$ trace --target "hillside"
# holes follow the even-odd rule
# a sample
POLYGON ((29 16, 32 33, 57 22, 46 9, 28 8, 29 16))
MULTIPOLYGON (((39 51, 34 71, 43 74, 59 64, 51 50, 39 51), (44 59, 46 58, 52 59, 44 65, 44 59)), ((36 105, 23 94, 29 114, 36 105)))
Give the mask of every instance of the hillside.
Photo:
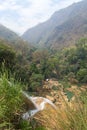
POLYGON ((87 1, 85 0, 84 1, 76 3, 68 7, 54 13, 49 20, 36 26, 32 28, 27 30, 23 35, 22 37, 26 40, 32 42, 30 43, 36 44, 41 46, 43 45, 52 48, 56 48, 61 47, 72 44, 72 43, 74 44, 80 37, 84 37, 87 36, 87 1))
POLYGON ((0 39, 2 39, 12 42, 12 41, 16 41, 20 39, 21 39, 18 35, 6 27, 0 24, 0 39))
POLYGON ((4 43, 4 41, 0 41, 0 94, 1 92, 0 99, 0 126, 1 130, 18 130, 16 129, 25 130, 55 130, 68 130, 72 129, 73 130, 87 130, 87 74, 87 39, 83 38, 78 41, 78 42, 79 43, 74 46, 69 48, 65 48, 60 51, 55 52, 54 54, 52 50, 38 49, 34 48, 30 48, 28 44, 20 42, 19 44, 14 44, 4 43), (42 112, 42 110, 34 115, 29 122, 29 120, 24 120, 23 116, 22 115, 26 114, 31 109, 30 106, 29 102, 23 98, 22 97, 21 92, 22 90, 26 91, 30 95, 37 96, 37 104, 41 103, 42 105, 40 98, 38 97, 44 97, 50 100, 55 104, 57 109, 55 110, 48 104, 46 104, 46 106, 42 112))

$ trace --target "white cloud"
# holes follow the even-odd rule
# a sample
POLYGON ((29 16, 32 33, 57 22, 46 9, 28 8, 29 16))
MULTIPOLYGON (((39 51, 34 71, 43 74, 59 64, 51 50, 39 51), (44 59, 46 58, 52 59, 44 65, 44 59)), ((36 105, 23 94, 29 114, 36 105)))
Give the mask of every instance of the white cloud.
POLYGON ((1 14, 0 18, 0 22, 16 32, 19 32, 21 34, 26 30, 31 27, 36 25, 37 24, 46 20, 56 11, 69 5, 73 3, 73 2, 77 2, 82 0, 24 0, 26 1, 18 0, 3 0, 5 1, 0 0, 0 13, 1 11, 0 16, 1 14), (6 14, 3 15, 4 10, 5 11, 7 11, 6 14), (15 16, 15 12, 17 15, 19 16, 15 16), (10 13, 13 12, 12 14, 10 13), (14 18, 13 16, 14 14, 14 18))

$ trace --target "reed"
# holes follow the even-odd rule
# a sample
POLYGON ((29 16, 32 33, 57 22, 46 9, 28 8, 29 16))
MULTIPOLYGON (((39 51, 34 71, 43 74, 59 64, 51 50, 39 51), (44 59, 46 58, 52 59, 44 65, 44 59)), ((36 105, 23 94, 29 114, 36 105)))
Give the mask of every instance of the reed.
POLYGON ((0 73, 0 130, 10 130, 14 129, 14 127, 18 125, 20 118, 20 116, 23 110, 22 108, 23 102, 21 98, 21 94, 20 92, 22 88, 21 84, 14 80, 13 76, 8 73, 9 72, 5 70, 4 69, 2 73, 0 73))
POLYGON ((87 92, 82 92, 84 93, 81 93, 79 97, 77 96, 75 96, 75 100, 72 105, 72 107, 69 102, 68 102, 63 99, 64 103, 64 107, 62 108, 58 107, 57 110, 58 111, 55 111, 49 108, 50 109, 46 110, 38 115, 36 116, 36 120, 38 120, 40 124, 46 128, 48 130, 87 130, 87 92))

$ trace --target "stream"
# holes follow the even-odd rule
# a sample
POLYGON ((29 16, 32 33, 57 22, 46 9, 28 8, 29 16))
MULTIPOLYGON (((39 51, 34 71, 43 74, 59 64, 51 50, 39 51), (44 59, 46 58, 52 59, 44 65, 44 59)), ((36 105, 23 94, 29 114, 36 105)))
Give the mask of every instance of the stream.
POLYGON ((26 92, 22 91, 22 95, 25 101, 28 105, 29 109, 27 112, 22 115, 22 119, 27 120, 35 115, 36 113, 45 109, 45 104, 49 104, 54 108, 52 109, 56 109, 56 107, 49 99, 42 97, 37 97, 29 96, 26 92), (32 106, 32 109, 29 108, 32 106))

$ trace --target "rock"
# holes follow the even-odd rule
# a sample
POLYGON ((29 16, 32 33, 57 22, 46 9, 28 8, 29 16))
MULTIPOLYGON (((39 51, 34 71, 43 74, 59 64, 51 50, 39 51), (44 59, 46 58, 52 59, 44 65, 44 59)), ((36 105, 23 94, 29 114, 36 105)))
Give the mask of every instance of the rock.
POLYGON ((50 96, 46 95, 48 96, 45 97, 53 102, 54 100, 54 98, 50 96))

